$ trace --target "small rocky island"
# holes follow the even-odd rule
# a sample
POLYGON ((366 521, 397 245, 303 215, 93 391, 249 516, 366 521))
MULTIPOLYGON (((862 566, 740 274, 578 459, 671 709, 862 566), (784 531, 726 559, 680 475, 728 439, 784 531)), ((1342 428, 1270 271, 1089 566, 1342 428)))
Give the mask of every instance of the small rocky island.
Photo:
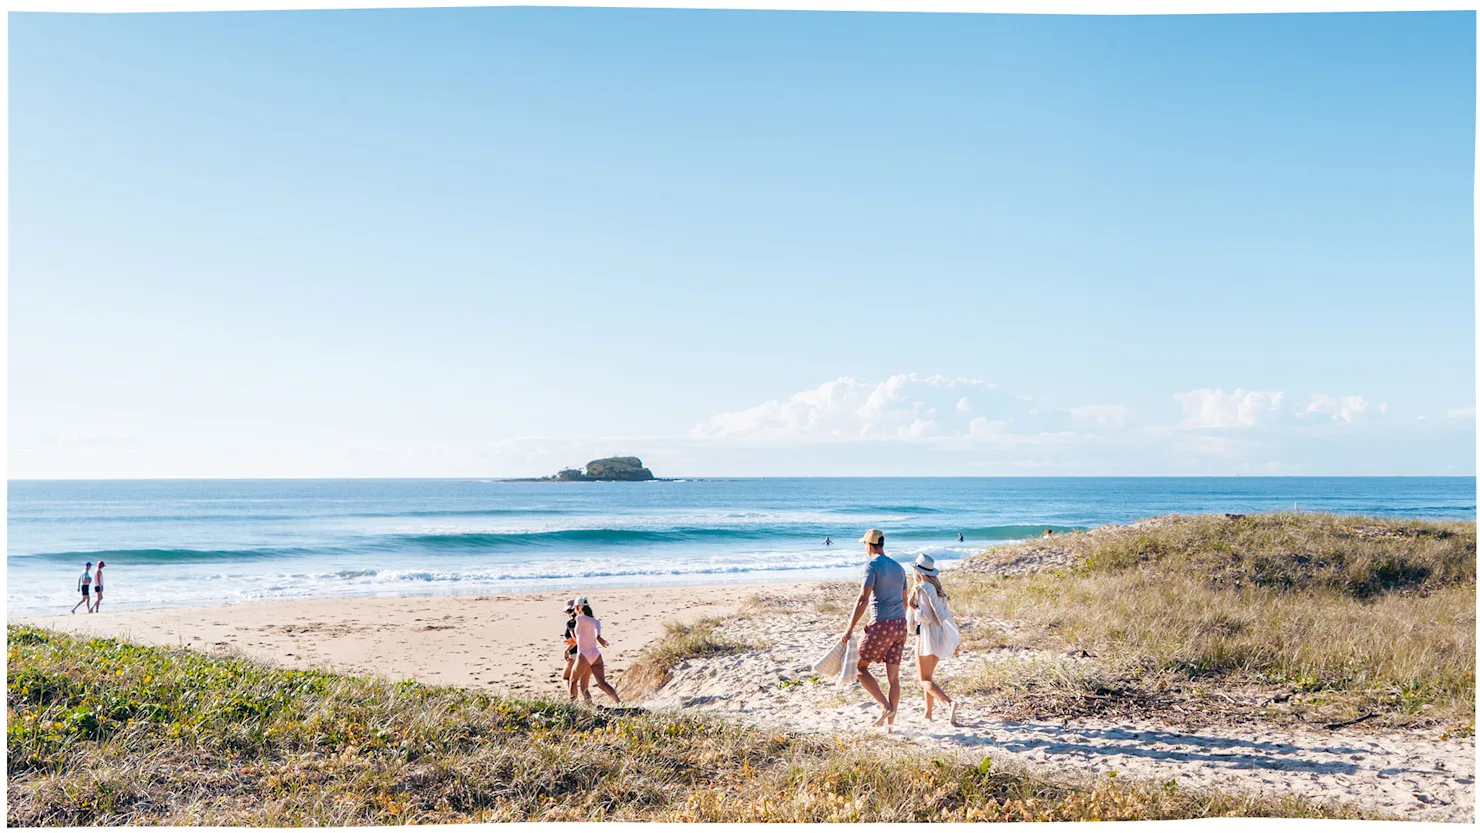
POLYGON ((576 481, 650 481, 656 479, 651 471, 643 465, 638 457, 610 457, 591 461, 586 464, 584 471, 580 469, 565 469, 552 476, 539 479, 543 481, 571 482, 576 481))

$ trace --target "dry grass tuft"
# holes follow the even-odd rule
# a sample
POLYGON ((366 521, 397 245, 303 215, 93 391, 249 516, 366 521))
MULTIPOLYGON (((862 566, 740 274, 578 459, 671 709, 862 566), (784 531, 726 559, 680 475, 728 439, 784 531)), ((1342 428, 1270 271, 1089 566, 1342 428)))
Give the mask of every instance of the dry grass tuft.
POLYGON ((1015 821, 1188 818, 1212 815, 1358 817, 1353 808, 1249 798, 1108 780, 1065 784, 955 759, 931 759, 866 743, 813 740, 628 709, 596 710, 569 704, 505 700, 468 690, 271 668, 246 661, 11 626, 8 630, 8 825, 25 826, 158 824, 304 826, 514 821, 1015 821))
MULTIPOLYGON (((1063 647, 1082 648, 1110 666, 1144 678, 1166 674, 1193 681, 1261 682, 1300 693, 1323 692, 1327 701, 1391 712, 1451 720, 1473 712, 1475 675, 1475 523, 1397 522, 1316 514, 1279 513, 1234 519, 1220 517, 1175 517, 1069 536, 1053 544, 1073 551, 1071 570, 1008 576, 959 575, 951 599, 961 612, 999 616, 1054 635, 1063 647)), ((1019 561, 1036 542, 1027 542, 984 555, 986 564, 1019 561)), ((981 676, 983 686, 1002 675, 992 671, 981 676)))
POLYGON ((812 601, 812 608, 819 614, 831 616, 845 616, 853 611, 860 588, 856 583, 844 582, 827 582, 816 585, 812 601))
POLYGON ((644 647, 633 664, 621 677, 622 690, 627 699, 636 699, 656 691, 666 683, 672 670, 686 660, 733 654, 751 647, 744 643, 721 635, 716 629, 724 620, 716 617, 709 617, 690 624, 671 622, 665 624, 665 634, 657 640, 644 647))

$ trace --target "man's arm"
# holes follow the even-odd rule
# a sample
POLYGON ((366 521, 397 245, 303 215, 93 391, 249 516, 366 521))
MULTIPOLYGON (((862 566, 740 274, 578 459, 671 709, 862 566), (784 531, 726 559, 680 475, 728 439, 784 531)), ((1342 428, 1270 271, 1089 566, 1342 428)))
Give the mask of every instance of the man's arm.
POLYGON ((865 584, 862 588, 848 627, 841 640, 846 641, 853 635, 854 629, 866 610, 872 593, 872 587, 865 584))

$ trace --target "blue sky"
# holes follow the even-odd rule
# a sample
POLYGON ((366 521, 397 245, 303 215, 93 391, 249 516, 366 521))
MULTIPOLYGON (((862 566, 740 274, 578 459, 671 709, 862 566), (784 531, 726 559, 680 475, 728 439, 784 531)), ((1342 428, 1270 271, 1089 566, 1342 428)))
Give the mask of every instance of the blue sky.
POLYGON ((10 15, 10 476, 530 476, 611 453, 639 453, 662 474, 1474 474, 1475 460, 1473 207, 1475 24, 1473 13, 1148 17, 1081 17, 564 9, 410 10, 109 15, 10 15))

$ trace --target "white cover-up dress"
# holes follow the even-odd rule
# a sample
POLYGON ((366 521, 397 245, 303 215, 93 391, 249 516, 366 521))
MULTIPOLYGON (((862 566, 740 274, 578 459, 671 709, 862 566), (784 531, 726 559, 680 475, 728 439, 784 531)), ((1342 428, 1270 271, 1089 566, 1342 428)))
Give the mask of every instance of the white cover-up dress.
POLYGON ((941 597, 931 583, 922 583, 916 590, 915 607, 911 609, 912 617, 919 626, 916 648, 917 655, 933 655, 939 657, 951 657, 959 645, 960 633, 945 599, 941 597))

